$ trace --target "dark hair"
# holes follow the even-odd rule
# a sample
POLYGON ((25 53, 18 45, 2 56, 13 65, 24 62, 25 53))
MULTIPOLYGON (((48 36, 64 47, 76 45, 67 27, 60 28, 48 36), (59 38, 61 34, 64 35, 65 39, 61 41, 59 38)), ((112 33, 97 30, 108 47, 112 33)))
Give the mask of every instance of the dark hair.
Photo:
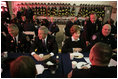
POLYGON ((92 47, 93 53, 94 56, 97 61, 99 61, 99 63, 104 64, 108 64, 111 58, 112 54, 112 49, 108 44, 100 42, 97 43, 92 47))
POLYGON ((73 25, 70 29, 70 31, 71 35, 72 35, 78 31, 80 31, 81 30, 78 25, 73 25))
POLYGON ((10 63, 10 73, 12 78, 34 78, 36 75, 36 70, 35 63, 31 57, 27 56, 21 56, 17 58, 17 59, 10 63))

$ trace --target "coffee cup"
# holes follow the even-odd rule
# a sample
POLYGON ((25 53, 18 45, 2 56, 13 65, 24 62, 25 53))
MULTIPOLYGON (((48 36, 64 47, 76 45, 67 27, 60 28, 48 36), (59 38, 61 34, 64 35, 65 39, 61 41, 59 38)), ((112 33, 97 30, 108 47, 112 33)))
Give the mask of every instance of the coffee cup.
POLYGON ((70 59, 73 60, 74 56, 74 54, 72 53, 70 53, 70 59))
POLYGON ((72 68, 75 69, 76 68, 77 62, 76 61, 72 61, 72 68))

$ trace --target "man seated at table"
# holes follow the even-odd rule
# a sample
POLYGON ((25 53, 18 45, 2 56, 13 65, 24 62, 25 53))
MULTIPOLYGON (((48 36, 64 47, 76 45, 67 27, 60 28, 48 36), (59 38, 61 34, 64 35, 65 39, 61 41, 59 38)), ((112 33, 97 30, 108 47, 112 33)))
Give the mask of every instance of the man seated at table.
POLYGON ((36 70, 35 63, 31 57, 27 56, 21 56, 19 57, 15 60, 10 63, 10 72, 11 78, 35 78, 37 71, 36 70))
POLYGON ((80 36, 80 31, 81 29, 77 26, 79 25, 73 25, 70 30, 70 32, 72 36, 65 40, 64 44, 62 48, 62 53, 66 53, 79 52, 84 52, 86 47, 86 43, 85 42, 80 36))
POLYGON ((100 42, 102 42, 108 44, 110 47, 111 45, 111 49, 112 48, 114 52, 117 52, 117 40, 115 40, 115 39, 111 34, 111 25, 107 24, 105 24, 104 26, 103 24, 102 31, 97 33, 92 36, 91 44, 90 45, 90 49, 95 43, 100 42))
POLYGON ((98 42, 102 42, 108 44, 110 46, 111 46, 113 53, 112 59, 113 58, 115 60, 117 60, 117 52, 116 54, 117 50, 117 41, 111 34, 111 25, 107 24, 105 24, 104 26, 103 24, 102 31, 97 33, 92 36, 92 40, 91 41, 90 46, 88 46, 89 51, 90 49, 94 44, 98 42))
POLYGON ((29 49, 31 44, 30 45, 30 41, 29 41, 27 36, 19 31, 18 26, 15 24, 10 24, 8 27, 8 31, 9 33, 6 37, 6 44, 7 50, 8 52, 19 53, 25 53, 23 52, 28 53, 29 53, 29 49))
POLYGON ((89 57, 91 64, 92 64, 90 69, 76 69, 72 71, 68 74, 68 77, 79 78, 116 78, 117 76, 117 67, 113 67, 112 65, 112 67, 108 67, 108 65, 112 56, 112 48, 108 46, 109 45, 101 42, 99 42, 97 43, 92 47, 90 52, 89 57))
POLYGON ((58 46, 54 36, 48 35, 48 31, 49 32, 47 27, 43 26, 41 26, 38 30, 38 36, 36 37, 34 42, 31 47, 31 55, 38 61, 42 61, 49 58, 55 54, 53 53, 58 53, 58 46), (43 53, 47 54, 44 56, 40 56, 38 55, 42 53, 43 53))

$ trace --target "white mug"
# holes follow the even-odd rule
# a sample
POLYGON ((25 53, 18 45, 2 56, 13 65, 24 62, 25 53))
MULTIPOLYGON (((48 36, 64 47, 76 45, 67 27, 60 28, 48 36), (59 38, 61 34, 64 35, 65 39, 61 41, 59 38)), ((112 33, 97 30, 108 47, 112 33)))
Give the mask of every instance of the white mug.
POLYGON ((72 53, 70 53, 70 59, 73 60, 74 56, 74 54, 72 53))
POLYGON ((8 52, 5 51, 3 55, 3 57, 6 57, 4 58, 8 57, 8 52))
POLYGON ((72 61, 72 68, 75 69, 76 68, 77 62, 76 61, 72 61))

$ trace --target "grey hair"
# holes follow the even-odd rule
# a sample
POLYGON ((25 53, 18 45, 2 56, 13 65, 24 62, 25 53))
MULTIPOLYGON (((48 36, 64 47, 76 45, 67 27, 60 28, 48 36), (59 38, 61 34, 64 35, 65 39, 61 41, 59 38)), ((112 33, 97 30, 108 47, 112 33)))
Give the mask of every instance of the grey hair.
POLYGON ((15 29, 19 30, 18 26, 15 24, 10 24, 9 23, 8 28, 13 28, 11 29, 17 30, 15 29))
POLYGON ((42 26, 37 30, 43 30, 45 34, 48 34, 49 31, 47 27, 43 26, 42 26))
POLYGON ((103 25, 102 29, 104 26, 107 26, 111 28, 111 25, 109 24, 104 24, 106 25, 103 25))

